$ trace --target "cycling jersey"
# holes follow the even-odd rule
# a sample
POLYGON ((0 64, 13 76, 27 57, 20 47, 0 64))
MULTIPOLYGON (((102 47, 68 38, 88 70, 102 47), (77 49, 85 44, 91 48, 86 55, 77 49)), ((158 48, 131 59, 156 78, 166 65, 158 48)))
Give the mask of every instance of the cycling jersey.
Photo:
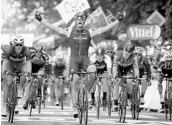
POLYGON ((15 46, 9 45, 1 45, 1 49, 3 50, 4 54, 4 59, 5 59, 15 62, 21 62, 26 60, 26 61, 31 59, 30 56, 30 52, 29 48, 24 46, 20 54, 17 54, 15 50, 15 46))
POLYGON ((81 30, 76 29, 72 30, 69 40, 70 41, 71 53, 72 56, 82 55, 83 56, 87 56, 88 54, 88 50, 90 43, 91 39, 89 31, 85 29, 81 30))
POLYGON ((93 64, 95 65, 97 70, 97 74, 103 74, 106 70, 107 72, 107 65, 105 61, 100 62, 98 61, 97 61, 93 64))
POLYGON ((40 65, 45 65, 45 64, 49 59, 48 53, 47 55, 43 50, 42 53, 40 55, 35 51, 37 50, 31 50, 31 61, 33 64, 40 65))
POLYGON ((66 65, 64 64, 62 65, 56 65, 53 67, 54 73, 54 74, 56 77, 59 76, 63 76, 63 73, 66 68, 66 65))
POLYGON ((137 62, 135 58, 134 59, 134 54, 132 54, 126 59, 124 59, 123 55, 123 51, 118 51, 115 56, 114 59, 114 66, 119 68, 116 69, 118 70, 118 74, 121 75, 125 75, 129 72, 133 72, 134 68, 138 68, 137 62))

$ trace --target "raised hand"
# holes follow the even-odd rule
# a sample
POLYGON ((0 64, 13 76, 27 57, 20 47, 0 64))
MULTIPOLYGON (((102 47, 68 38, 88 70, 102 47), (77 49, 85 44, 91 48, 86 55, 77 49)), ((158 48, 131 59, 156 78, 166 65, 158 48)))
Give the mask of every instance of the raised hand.
POLYGON ((121 21, 123 20, 126 14, 125 10, 123 13, 119 12, 118 15, 118 20, 121 21))
POLYGON ((42 17, 40 12, 36 11, 35 14, 35 18, 39 21, 41 22, 42 21, 42 17))

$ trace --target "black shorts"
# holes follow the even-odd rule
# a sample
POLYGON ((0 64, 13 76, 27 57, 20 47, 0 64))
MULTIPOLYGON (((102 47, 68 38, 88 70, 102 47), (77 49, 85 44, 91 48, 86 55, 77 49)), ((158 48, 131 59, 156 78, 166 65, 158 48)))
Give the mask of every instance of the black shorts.
POLYGON ((90 61, 89 62, 89 57, 88 56, 84 56, 80 55, 81 56, 71 56, 70 61, 70 73, 72 69, 76 72, 80 72, 81 69, 86 72, 90 61))
POLYGON ((41 69, 45 69, 45 65, 41 65, 32 63, 32 73, 39 73, 37 72, 41 69))

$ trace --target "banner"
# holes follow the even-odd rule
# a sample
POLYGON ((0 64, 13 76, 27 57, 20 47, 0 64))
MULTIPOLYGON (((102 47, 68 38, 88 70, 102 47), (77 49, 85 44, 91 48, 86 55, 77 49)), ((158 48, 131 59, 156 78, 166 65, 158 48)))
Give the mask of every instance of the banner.
POLYGON ((59 12, 63 20, 67 23, 74 17, 77 12, 82 12, 90 8, 90 6, 87 0, 63 0, 60 4, 56 6, 56 8, 59 12))
POLYGON ((150 24, 157 24, 161 26, 166 22, 166 20, 157 10, 155 11, 148 17, 146 21, 150 24))
POLYGON ((108 25, 108 21, 101 7, 99 7, 89 15, 85 23, 85 28, 96 28, 103 27, 107 25, 108 25))

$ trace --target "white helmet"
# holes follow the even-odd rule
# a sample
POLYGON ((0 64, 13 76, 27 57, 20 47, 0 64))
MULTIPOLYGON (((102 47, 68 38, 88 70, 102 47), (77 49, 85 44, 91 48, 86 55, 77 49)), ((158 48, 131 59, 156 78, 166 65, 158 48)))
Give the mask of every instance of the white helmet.
POLYGON ((172 52, 167 52, 166 54, 165 52, 164 59, 165 61, 170 60, 172 60, 172 52))
POLYGON ((135 47, 134 53, 142 53, 143 51, 143 47, 135 47))
POLYGON ((22 45, 24 44, 24 38, 20 35, 16 35, 12 37, 11 42, 12 45, 19 45, 17 44, 22 45))

